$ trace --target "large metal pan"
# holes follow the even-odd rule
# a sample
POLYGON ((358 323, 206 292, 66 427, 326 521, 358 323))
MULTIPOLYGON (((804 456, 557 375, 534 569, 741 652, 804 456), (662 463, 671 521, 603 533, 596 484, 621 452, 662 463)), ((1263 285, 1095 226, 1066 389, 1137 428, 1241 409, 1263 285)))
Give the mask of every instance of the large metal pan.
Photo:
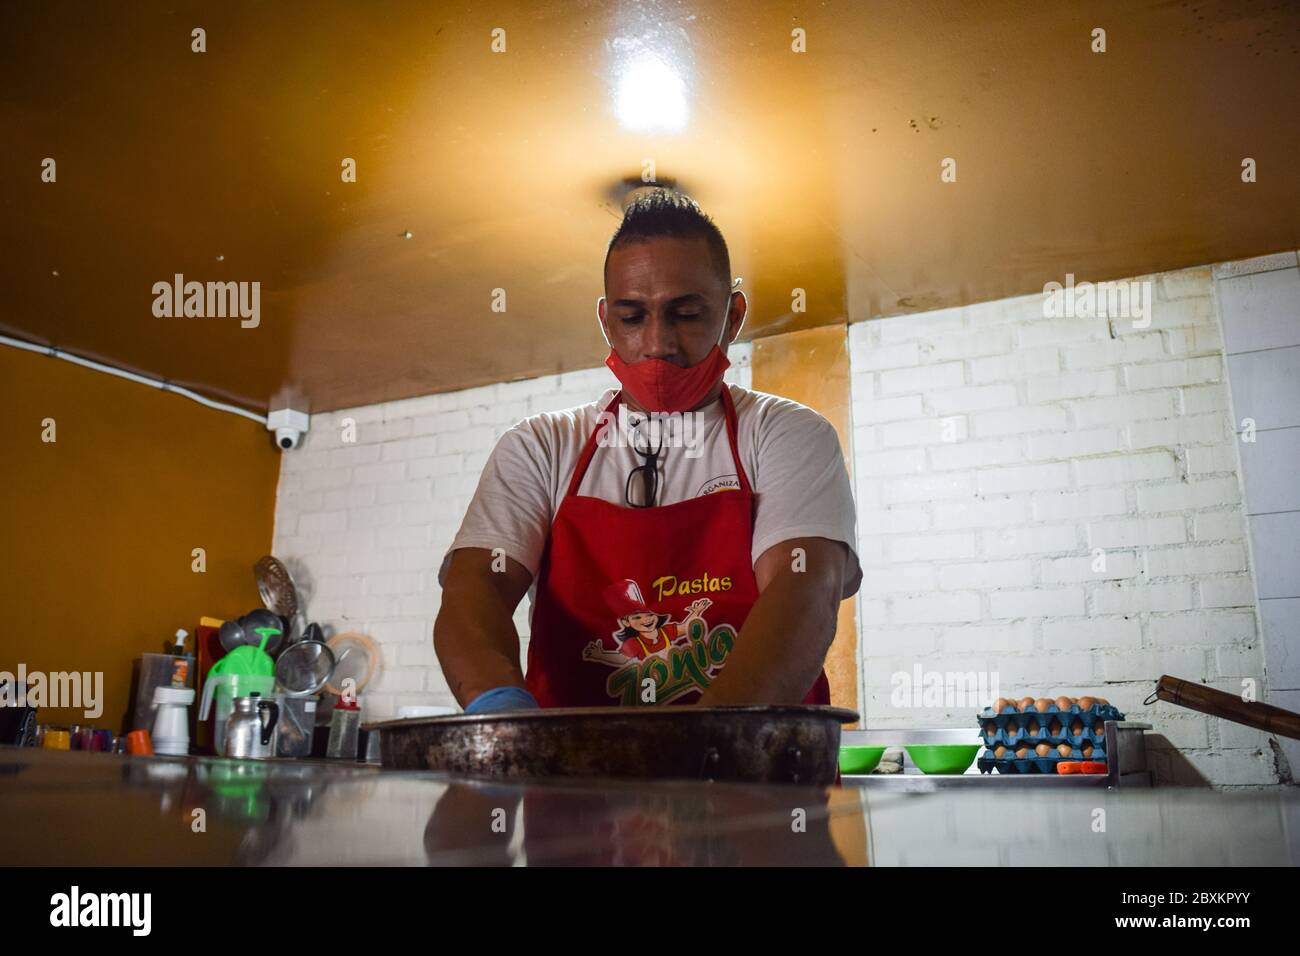
POLYGON ((829 785, 836 777, 842 723, 857 722, 859 714, 843 708, 799 705, 765 705, 707 708, 688 706, 563 708, 488 714, 384 721, 366 725, 366 730, 379 730, 382 766, 393 769, 425 769, 482 776, 696 779, 829 785))

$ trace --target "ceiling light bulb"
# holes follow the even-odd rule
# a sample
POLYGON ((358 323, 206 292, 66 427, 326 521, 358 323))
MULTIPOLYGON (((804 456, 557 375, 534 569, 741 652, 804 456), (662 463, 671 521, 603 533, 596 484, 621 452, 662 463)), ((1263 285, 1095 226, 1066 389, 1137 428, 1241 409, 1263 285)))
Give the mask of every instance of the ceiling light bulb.
POLYGON ((657 56, 643 52, 637 54, 624 65, 619 74, 615 94, 615 108, 620 124, 631 130, 641 132, 659 131, 678 132, 684 129, 687 119, 686 86, 681 76, 667 63, 657 56))

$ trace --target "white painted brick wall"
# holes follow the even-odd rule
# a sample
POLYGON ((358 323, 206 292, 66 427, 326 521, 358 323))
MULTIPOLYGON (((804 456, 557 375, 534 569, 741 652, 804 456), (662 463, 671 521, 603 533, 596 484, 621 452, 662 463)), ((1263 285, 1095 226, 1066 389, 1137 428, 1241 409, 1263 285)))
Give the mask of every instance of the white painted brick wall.
POLYGON ((1154 277, 1150 328, 1138 329, 1126 319, 1044 318, 1042 295, 853 324, 849 329, 855 473, 864 578, 859 614, 865 719, 869 726, 966 726, 973 715, 968 706, 934 710, 892 705, 893 672, 994 670, 1004 695, 1102 694, 1136 719, 1151 721, 1153 761, 1164 781, 1195 782, 1196 771, 1220 786, 1274 781, 1263 736, 1180 708, 1141 704, 1163 672, 1240 691, 1241 677, 1263 677, 1221 338, 1209 267, 1154 277), (1105 570, 1094 569, 1094 553, 1104 553, 1105 570))
MULTIPOLYGON (((361 631, 375 638, 384 656, 378 675, 361 696, 367 719, 391 718, 401 705, 456 705, 433 653, 432 628, 440 602, 438 567, 460 524, 490 450, 503 432, 526 416, 593 401, 617 382, 604 365, 591 369, 314 415, 303 446, 284 457, 278 492, 273 552, 287 562, 306 598, 309 617, 334 632, 361 631), (343 442, 346 421, 355 425, 355 442, 343 442)), ((737 345, 728 350, 732 365, 726 380, 749 387, 751 346, 737 345)), ((514 617, 526 652, 528 607, 525 600, 514 617)))

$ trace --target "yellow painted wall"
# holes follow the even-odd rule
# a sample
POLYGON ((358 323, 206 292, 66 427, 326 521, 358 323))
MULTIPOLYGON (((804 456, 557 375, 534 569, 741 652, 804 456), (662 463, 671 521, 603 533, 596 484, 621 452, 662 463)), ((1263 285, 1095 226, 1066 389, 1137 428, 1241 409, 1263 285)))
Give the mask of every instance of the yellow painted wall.
POLYGON ((232 617, 260 605, 251 565, 271 547, 280 455, 264 426, 177 396, 45 356, 0 345, 0 671, 16 672, 20 661, 31 671, 103 671, 104 710, 94 722, 72 709, 41 710, 41 723, 91 723, 120 732, 128 701, 133 659, 145 652, 158 652, 179 626, 194 634, 200 616, 232 617), (193 548, 206 549, 206 573, 191 571, 193 548), (56 442, 42 442, 42 420, 55 419, 56 442))

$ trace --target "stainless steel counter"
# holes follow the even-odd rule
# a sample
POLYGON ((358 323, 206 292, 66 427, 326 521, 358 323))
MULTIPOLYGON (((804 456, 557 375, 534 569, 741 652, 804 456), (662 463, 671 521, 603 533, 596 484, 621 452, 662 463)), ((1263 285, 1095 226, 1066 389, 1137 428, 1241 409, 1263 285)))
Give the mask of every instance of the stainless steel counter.
POLYGON ((0 835, 7 865, 520 865, 524 864, 609 865, 885 865, 973 864, 986 865, 1294 865, 1300 861, 1300 792, 1293 787, 1238 793, 1168 788, 1108 791, 970 787, 915 794, 849 786, 828 789, 693 782, 589 781, 507 783, 321 762, 241 761, 218 758, 149 758, 0 747, 0 835))

